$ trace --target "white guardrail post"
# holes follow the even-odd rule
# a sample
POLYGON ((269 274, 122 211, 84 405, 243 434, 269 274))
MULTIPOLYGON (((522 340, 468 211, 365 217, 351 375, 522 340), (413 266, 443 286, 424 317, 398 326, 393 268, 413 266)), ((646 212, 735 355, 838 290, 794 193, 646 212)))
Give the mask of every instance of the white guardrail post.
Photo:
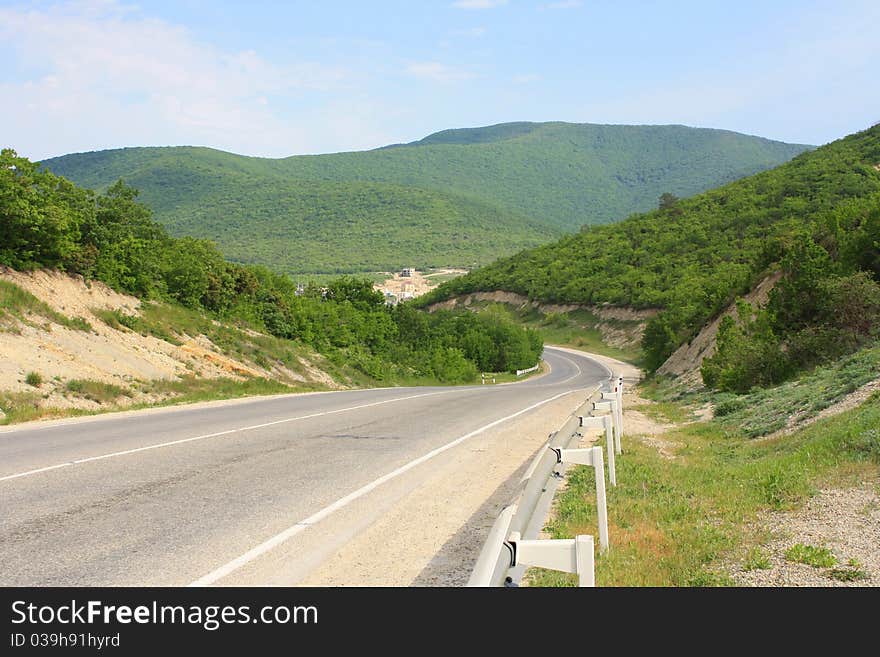
POLYGON ((616 463, 613 436, 612 423, 612 417, 608 415, 594 417, 588 417, 582 416, 579 418, 581 427, 603 429, 605 434, 609 474, 609 479, 612 486, 617 486, 616 475, 616 463))
POLYGON ((622 376, 618 378, 618 383, 616 388, 618 395, 619 419, 619 424, 618 422, 619 430, 618 437, 617 452, 621 454, 622 448, 620 438, 623 433, 623 406, 622 402, 623 386, 623 378, 622 376))
MULTIPOLYGON (((467 585, 472 586, 499 586, 503 584, 514 586, 524 566, 536 566, 578 574, 581 586, 595 586, 593 536, 579 535, 575 539, 535 540, 542 525, 544 515, 550 506, 560 473, 555 469, 561 463, 589 465, 595 467, 599 545, 600 553, 609 549, 607 506, 602 447, 572 448, 567 447, 582 435, 577 427, 586 427, 603 430, 605 434, 610 484, 616 487, 616 471, 615 456, 622 453, 621 441, 623 422, 622 396, 623 378, 611 375, 609 392, 601 392, 598 386, 590 391, 585 402, 558 431, 551 434, 547 444, 548 449, 538 453, 520 482, 515 500, 502 510, 490 531, 467 585), (580 414, 592 410, 589 416, 580 414), (609 414, 592 415, 603 411, 609 414)), ((517 370, 517 375, 536 370, 537 366, 528 370, 517 370)))
POLYGON ((595 587, 593 536, 587 535, 580 535, 573 539, 537 540, 522 540, 518 532, 513 532, 506 544, 511 553, 511 566, 522 565, 539 567, 579 575, 579 587, 595 587))
POLYGON ((621 422, 622 410, 616 393, 602 392, 603 401, 593 402, 593 411, 610 411, 613 418, 615 450, 617 454, 622 454, 621 435, 621 422))
MULTIPOLYGON (((616 486, 616 454, 621 454, 622 400, 622 378, 617 378, 616 386, 612 375, 610 392, 600 392, 599 386, 590 390, 584 403, 547 442, 547 451, 538 452, 518 486, 519 491, 512 502, 502 510, 492 527, 468 582, 467 586, 516 586, 525 566, 536 566, 578 574, 581 586, 595 586, 593 536, 582 535, 573 539, 537 540, 547 510, 550 506, 560 473, 555 470, 559 463, 588 465, 595 468, 599 551, 609 550, 607 504, 602 447, 569 448, 582 434, 579 426, 604 430, 611 486, 616 486), (596 411, 610 414, 593 416, 596 411)), ((517 375, 536 370, 537 365, 529 370, 517 370, 517 375)))
POLYGON ((598 445, 590 448, 576 449, 556 449, 558 462, 593 466, 595 470, 598 528, 600 551, 606 551, 609 547, 607 508, 604 467, 602 450, 598 445))

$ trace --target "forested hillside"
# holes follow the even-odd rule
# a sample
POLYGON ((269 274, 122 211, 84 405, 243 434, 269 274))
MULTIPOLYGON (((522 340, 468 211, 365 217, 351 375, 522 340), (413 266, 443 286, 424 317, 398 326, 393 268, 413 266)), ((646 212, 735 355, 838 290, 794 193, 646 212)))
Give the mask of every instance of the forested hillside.
POLYGON ((465 312, 428 315, 407 306, 387 308, 382 294, 374 291, 369 280, 343 276, 322 287, 311 285, 298 293, 295 282, 264 267, 228 263, 212 242, 187 237, 174 239, 153 219, 149 208, 137 201, 137 191, 119 181, 100 196, 77 186, 6 149, 0 152, 0 264, 19 270, 53 268, 103 281, 114 289, 148 299, 168 300, 224 320, 307 344, 333 361, 355 367, 376 381, 431 379, 453 383, 477 380, 478 371, 503 371, 534 366, 544 348, 538 335, 499 318, 481 317, 465 312))
POLYGON ((45 161, 45 167, 83 186, 102 192, 120 178, 142 191, 141 199, 173 235, 212 238, 235 262, 264 264, 288 273, 324 273, 387 270, 405 265, 432 266, 487 264, 498 257, 549 241, 586 224, 602 224, 653 206, 659 194, 689 195, 785 162, 807 148, 724 131, 672 126, 611 126, 557 123, 514 123, 482 128, 442 131, 417 142, 362 152, 271 159, 244 157, 203 148, 131 148, 70 155, 45 161))
POLYGON ((851 351, 880 331, 880 125, 799 156, 786 164, 687 199, 663 197, 660 209, 632 216, 619 224, 586 228, 555 243, 523 252, 449 282, 420 300, 424 305, 473 291, 504 290, 521 293, 539 301, 614 305, 663 309, 648 325, 643 342, 650 369, 657 368, 676 347, 691 338, 713 316, 756 283, 769 268, 781 268, 784 275, 763 313, 743 308, 738 321, 730 318, 721 324, 717 356, 704 364, 704 380, 712 386, 739 391, 757 383, 779 381, 795 370, 851 351))

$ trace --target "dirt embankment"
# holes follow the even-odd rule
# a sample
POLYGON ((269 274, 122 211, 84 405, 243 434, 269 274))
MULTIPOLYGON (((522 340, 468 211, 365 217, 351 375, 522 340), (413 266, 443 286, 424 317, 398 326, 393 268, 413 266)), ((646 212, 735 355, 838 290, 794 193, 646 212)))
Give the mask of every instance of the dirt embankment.
MULTIPOLYGON (((715 353, 717 335, 720 324, 724 317, 733 315, 736 311, 735 301, 722 313, 703 328, 691 341, 680 346, 657 370, 657 374, 677 376, 679 381, 691 387, 698 387, 702 384, 700 370, 704 358, 710 357, 715 353)), ((762 307, 766 305, 771 291, 781 277, 781 273, 777 272, 767 276, 751 291, 742 298, 754 307, 762 307)))
MULTIPOLYGON (((290 383, 310 381, 336 385, 308 359, 301 359, 301 372, 295 372, 280 363, 257 364, 225 352, 204 335, 176 334, 173 343, 151 335, 143 335, 119 325, 114 328, 98 317, 101 311, 112 311, 132 317, 140 317, 141 301, 134 297, 116 292, 100 282, 85 282, 80 278, 53 271, 20 272, 0 268, 0 279, 15 284, 67 318, 82 320, 80 328, 65 326, 36 310, 27 311, 17 318, 8 312, 0 324, 0 393, 38 393, 37 405, 42 408, 77 408, 91 410, 99 408, 103 402, 77 394, 70 387, 70 381, 85 381, 116 386, 125 392, 112 401, 115 406, 159 402, 162 396, 140 391, 145 382, 174 381, 186 377, 205 379, 226 378, 236 380, 259 377, 290 383), (39 376, 42 381, 37 387, 27 380, 29 374, 39 376)), ((242 343, 250 336, 241 330, 242 343)))
POLYGON ((637 309, 626 307, 608 305, 564 304, 546 304, 533 301, 526 296, 511 292, 498 290, 490 292, 476 292, 433 304, 426 310, 449 309, 460 307, 469 308, 476 302, 504 303, 515 307, 519 310, 534 309, 545 315, 554 314, 565 314, 577 311, 584 311, 595 317, 595 321, 583 323, 582 328, 598 330, 601 334, 603 342, 614 347, 623 349, 639 347, 646 322, 658 313, 659 309, 637 309))

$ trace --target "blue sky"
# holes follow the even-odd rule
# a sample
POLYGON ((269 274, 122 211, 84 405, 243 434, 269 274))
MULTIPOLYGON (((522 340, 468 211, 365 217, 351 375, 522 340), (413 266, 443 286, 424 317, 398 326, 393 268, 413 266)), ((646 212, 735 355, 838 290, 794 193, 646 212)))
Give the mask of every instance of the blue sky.
POLYGON ((203 145, 249 155, 272 156, 355 150, 414 140, 439 130, 521 120, 641 124, 677 124, 728 129, 793 142, 821 144, 880 122, 880 2, 873 0, 738 2, 600 2, 592 0, 499 0, 254 2, 82 0, 54 2, 0 0, 0 142, 35 160, 76 151, 139 145, 203 145))

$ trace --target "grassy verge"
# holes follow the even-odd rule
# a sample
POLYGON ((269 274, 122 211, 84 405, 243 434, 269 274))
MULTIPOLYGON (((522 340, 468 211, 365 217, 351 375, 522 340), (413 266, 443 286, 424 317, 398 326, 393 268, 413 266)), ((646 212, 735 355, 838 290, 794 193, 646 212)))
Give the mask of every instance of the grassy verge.
MULTIPOLYGON (((541 375, 549 371, 549 367, 544 360, 538 362, 538 370, 518 376, 514 373, 509 372, 485 373, 485 380, 487 384, 492 383, 493 378, 495 384, 523 381, 527 379, 541 375)), ((481 381, 476 382, 481 384, 481 381)))
POLYGON ((101 407, 90 409, 44 407, 39 403, 45 396, 36 392, 24 392, 20 393, 0 392, 0 408, 5 414, 0 420, 0 426, 30 421, 100 414, 124 410, 133 410, 197 402, 230 399, 252 396, 326 390, 325 386, 313 383, 292 386, 277 381, 260 378, 253 378, 240 381, 226 378, 208 379, 186 377, 178 381, 161 380, 133 383, 130 389, 96 381, 74 380, 67 383, 65 389, 67 396, 79 397, 97 402, 101 407), (152 396, 149 400, 124 403, 117 403, 121 397, 132 397, 139 393, 152 396))
POLYGON ((656 402, 649 404, 638 404, 628 406, 628 410, 635 410, 640 412, 649 418, 657 422, 664 424, 676 424, 691 421, 694 419, 691 409, 680 404, 669 402, 656 402))
POLYGON ((82 317, 69 317, 56 311, 33 295, 17 285, 8 281, 0 280, 0 321, 9 315, 29 324, 33 324, 32 317, 36 315, 67 328, 84 331, 92 331, 92 326, 82 317))
MULTIPOLYGON (((608 489, 608 508, 611 549, 595 561, 598 586, 707 586, 731 584, 730 577, 719 564, 732 557, 759 568, 764 562, 757 548, 765 537, 755 533, 753 522, 761 511, 798 508, 821 486, 845 486, 880 477, 880 394, 875 394, 859 407, 816 423, 791 435, 764 442, 749 441, 743 431, 719 422, 690 424, 666 435, 679 446, 674 459, 663 459, 654 448, 633 440, 625 442, 625 453, 617 462, 618 487, 608 489)), ((571 537, 578 534, 596 534, 595 482, 592 467, 571 470, 568 486, 558 499, 557 515, 548 528, 554 537, 571 537)), ((534 585, 554 586, 574 584, 574 578, 550 571, 536 570, 530 572, 534 585)))
POLYGON ((874 345, 827 365, 818 367, 796 379, 771 388, 758 388, 746 394, 718 393, 709 391, 687 392, 670 380, 656 379, 641 386, 644 396, 660 402, 678 402, 692 406, 712 403, 718 423, 731 429, 736 429, 749 438, 764 436, 784 427, 793 419, 803 420, 814 416, 880 375, 880 345, 874 345))

